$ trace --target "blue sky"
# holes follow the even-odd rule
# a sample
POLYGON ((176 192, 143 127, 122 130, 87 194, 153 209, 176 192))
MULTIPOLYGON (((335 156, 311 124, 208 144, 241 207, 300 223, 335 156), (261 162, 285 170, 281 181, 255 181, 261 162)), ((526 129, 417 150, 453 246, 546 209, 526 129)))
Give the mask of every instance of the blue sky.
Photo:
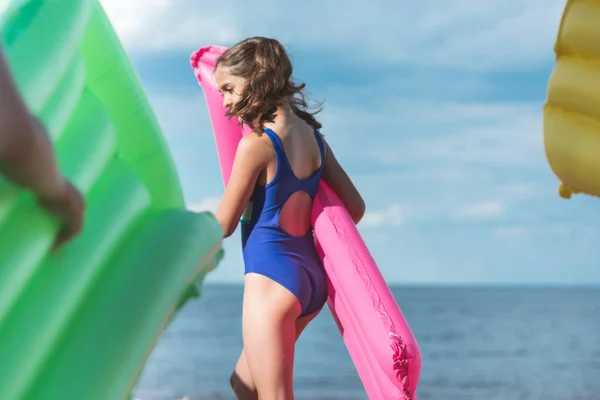
MULTIPOLYGON (((262 0, 250 4, 237 0, 222 3, 192 0, 102 0, 140 76, 171 146, 190 209, 215 210, 223 190, 214 142, 203 95, 188 64, 190 52, 210 44, 230 45, 248 36, 263 35, 281 39, 291 55, 297 79, 307 83, 310 96, 326 104, 320 117, 326 137, 366 200, 368 213, 358 227, 389 284, 600 284, 599 200, 581 196, 565 202, 556 195, 558 182, 548 166, 543 149, 541 107, 545 101, 547 80, 554 64, 553 46, 564 1, 552 0, 477 0, 411 2, 384 0, 370 4, 366 1, 328 2, 306 1, 292 5, 262 0)), ((208 281, 241 282, 243 274, 239 232, 225 242, 226 258, 208 281)))

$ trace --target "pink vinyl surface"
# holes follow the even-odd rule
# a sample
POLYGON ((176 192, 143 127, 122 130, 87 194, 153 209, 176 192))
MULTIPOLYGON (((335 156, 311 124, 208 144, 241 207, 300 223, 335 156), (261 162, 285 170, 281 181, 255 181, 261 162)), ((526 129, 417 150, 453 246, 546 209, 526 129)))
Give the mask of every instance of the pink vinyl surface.
MULTIPOLYGON (((391 291, 350 216, 338 197, 325 183, 321 182, 312 208, 312 223, 316 239, 316 244, 328 277, 329 295, 327 305, 336 323, 362 382, 370 399, 385 400, 417 400, 416 390, 421 370, 421 357, 418 344, 391 291)), ((241 138, 250 131, 247 127, 241 128, 236 119, 227 119, 222 95, 218 92, 214 79, 214 70, 217 59, 228 48, 220 46, 206 46, 191 54, 191 65, 200 86, 204 92, 213 129, 224 185, 228 184, 237 146, 241 138)))

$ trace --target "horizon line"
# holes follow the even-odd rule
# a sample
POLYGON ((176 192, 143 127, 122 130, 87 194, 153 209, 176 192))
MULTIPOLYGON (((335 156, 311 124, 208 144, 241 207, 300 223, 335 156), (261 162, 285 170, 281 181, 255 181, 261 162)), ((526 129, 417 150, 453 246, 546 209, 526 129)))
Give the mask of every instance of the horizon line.
MULTIPOLYGON (((484 282, 480 283, 388 283, 389 288, 465 288, 497 288, 540 289, 600 289, 600 283, 505 283, 489 283, 484 282)), ((218 281, 214 282, 206 281, 202 284, 205 286, 244 286, 244 281, 235 282, 233 281, 218 281)))

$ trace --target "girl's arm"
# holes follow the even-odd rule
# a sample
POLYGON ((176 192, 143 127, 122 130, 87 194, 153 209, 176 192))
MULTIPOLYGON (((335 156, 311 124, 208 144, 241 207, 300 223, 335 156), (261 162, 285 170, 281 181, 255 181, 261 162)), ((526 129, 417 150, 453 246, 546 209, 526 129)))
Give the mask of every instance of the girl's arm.
POLYGON ((336 158, 331 148, 323 138, 326 153, 324 170, 322 179, 331 187, 340 199, 348 211, 353 220, 357 224, 361 220, 365 213, 366 208, 364 200, 355 186, 345 171, 336 158))

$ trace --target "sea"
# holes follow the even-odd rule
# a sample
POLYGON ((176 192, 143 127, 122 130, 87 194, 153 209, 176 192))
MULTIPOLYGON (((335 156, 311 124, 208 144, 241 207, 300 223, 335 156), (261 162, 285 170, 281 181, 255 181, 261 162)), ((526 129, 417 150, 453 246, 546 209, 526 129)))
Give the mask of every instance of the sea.
MULTIPOLYGON (((419 343, 423 362, 418 394, 420 400, 600 400, 600 287, 549 288, 545 287, 419 287, 392 287, 393 292, 419 343)), ((149 359, 135 392, 137 400, 198 400, 235 399, 229 387, 228 380, 242 348, 241 334, 242 286, 207 284, 201 298, 188 303, 166 330, 149 359)), ((328 400, 333 399, 356 400, 368 398, 328 309, 324 308, 320 315, 307 327, 297 344, 294 380, 296 399, 328 400)))

